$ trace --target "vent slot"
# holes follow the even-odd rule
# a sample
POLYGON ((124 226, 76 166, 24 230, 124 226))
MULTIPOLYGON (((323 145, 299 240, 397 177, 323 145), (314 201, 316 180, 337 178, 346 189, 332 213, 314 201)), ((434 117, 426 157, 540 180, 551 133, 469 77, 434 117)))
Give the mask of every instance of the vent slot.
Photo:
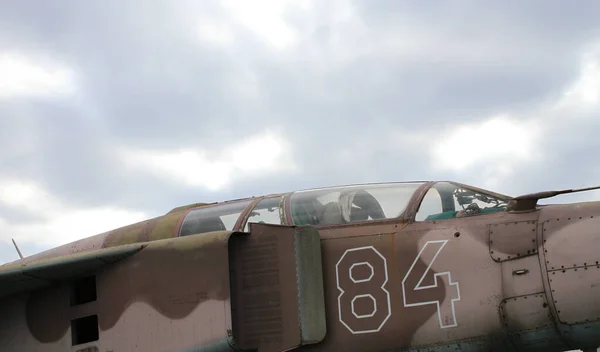
POLYGON ((71 292, 71 306, 81 305, 87 303, 91 302, 96 301, 97 297, 96 286, 96 276, 89 276, 87 277, 81 278, 74 281, 71 292))
POLYGON ((99 340, 98 319, 98 315, 94 315, 76 319, 71 321, 71 326, 72 344, 73 346, 91 342, 99 340))

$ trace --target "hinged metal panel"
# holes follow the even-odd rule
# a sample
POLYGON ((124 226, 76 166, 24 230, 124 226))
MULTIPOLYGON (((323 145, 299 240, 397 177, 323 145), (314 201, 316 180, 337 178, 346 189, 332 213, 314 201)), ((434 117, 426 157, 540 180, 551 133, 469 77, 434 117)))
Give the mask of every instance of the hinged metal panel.
POLYGON ((509 298, 504 300, 501 304, 501 309, 504 325, 509 332, 517 332, 527 330, 539 330, 553 326, 549 309, 544 293, 539 293, 509 298))
POLYGON ((600 247, 600 217, 583 217, 573 216, 571 217, 558 218, 546 220, 543 224, 543 235, 545 255, 548 271, 597 265, 600 264, 600 254, 598 250, 600 247))
POLYGON ((498 262, 524 257, 537 254, 538 245, 536 235, 537 221, 520 221, 518 222, 510 222, 490 225, 489 232, 489 249, 491 257, 498 262))

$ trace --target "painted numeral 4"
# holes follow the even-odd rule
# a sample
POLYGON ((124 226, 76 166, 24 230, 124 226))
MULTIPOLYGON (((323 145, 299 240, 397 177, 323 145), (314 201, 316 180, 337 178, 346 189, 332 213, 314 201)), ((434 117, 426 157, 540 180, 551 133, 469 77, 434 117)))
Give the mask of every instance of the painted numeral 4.
POLYGON ((455 302, 460 300, 460 292, 458 282, 453 282, 449 271, 432 274, 431 268, 441 251, 448 241, 446 240, 428 241, 418 254, 404 278, 402 282, 402 286, 404 303, 405 307, 414 307, 428 305, 436 305, 440 327, 443 328, 448 328, 457 326, 455 310, 455 302), (427 295, 427 291, 439 290, 443 284, 446 292, 441 299, 425 301, 421 297, 434 297, 438 295, 427 295), (420 273, 415 268, 418 260, 423 257, 432 258, 424 272, 420 273), (433 283, 428 285, 422 283, 427 279, 428 275, 433 275, 433 283), (417 282, 415 286, 407 284, 407 282, 417 282))

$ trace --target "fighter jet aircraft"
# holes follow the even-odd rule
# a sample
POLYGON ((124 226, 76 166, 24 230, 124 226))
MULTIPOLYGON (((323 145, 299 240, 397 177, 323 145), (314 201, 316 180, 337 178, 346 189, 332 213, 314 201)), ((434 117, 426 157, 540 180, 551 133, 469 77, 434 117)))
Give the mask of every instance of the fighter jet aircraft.
POLYGON ((515 198, 452 181, 366 184, 312 189, 209 204, 200 203, 176 208, 161 216, 90 237, 0 266, 0 351, 43 352, 206 351, 558 351, 573 349, 595 349, 600 343, 600 202, 540 205, 537 200, 586 189, 535 193, 515 198))

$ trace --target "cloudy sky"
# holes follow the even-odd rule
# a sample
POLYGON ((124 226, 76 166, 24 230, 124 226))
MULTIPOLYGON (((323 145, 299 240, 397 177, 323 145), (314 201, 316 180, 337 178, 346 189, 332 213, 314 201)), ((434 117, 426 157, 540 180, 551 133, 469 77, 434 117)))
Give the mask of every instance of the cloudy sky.
MULTIPOLYGON (((120 1, 4 1, 0 1, 0 263, 18 259, 10 239, 15 238, 25 255, 157 215, 186 203, 221 200, 304 188, 349 183, 436 179, 451 179, 513 195, 549 189, 582 187, 600 184, 600 166, 597 162, 600 127, 600 1, 577 1, 577 7, 563 1, 447 1, 443 2, 363 0, 144 1, 144 5, 120 1)), ((600 199, 600 192, 592 192, 553 199, 557 202, 600 199)))

